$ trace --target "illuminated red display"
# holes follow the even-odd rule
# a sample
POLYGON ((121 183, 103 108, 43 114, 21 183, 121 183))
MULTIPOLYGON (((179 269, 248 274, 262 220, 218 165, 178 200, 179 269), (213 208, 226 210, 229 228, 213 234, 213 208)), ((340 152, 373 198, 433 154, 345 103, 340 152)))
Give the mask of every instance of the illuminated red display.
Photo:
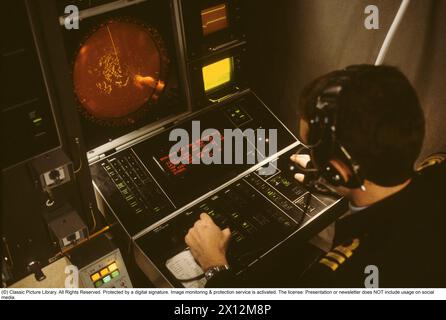
MULTIPOLYGON (((173 164, 170 160, 171 156, 177 156, 173 154, 166 155, 158 159, 165 171, 174 176, 177 176, 185 173, 188 169, 189 165, 193 163, 192 160, 193 158, 202 160, 203 155, 203 148, 209 144, 213 144, 212 150, 209 155, 212 156, 212 151, 218 152, 222 152, 222 143, 218 144, 216 140, 214 135, 204 136, 203 138, 189 144, 185 147, 180 150, 178 150, 178 154, 182 155, 180 158, 181 162, 177 164, 173 164)), ((218 135, 220 138, 221 143, 224 139, 223 135, 218 135)))

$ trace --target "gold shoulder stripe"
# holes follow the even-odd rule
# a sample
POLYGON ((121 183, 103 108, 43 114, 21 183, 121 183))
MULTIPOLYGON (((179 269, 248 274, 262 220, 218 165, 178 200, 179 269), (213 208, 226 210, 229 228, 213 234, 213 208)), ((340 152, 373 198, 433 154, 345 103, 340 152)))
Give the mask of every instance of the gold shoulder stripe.
POLYGON ((333 250, 325 255, 325 257, 320 260, 319 263, 329 267, 332 271, 336 271, 339 267, 342 264, 349 258, 353 255, 353 251, 359 247, 360 243, 360 239, 354 238, 349 246, 341 246, 343 245, 338 246, 333 250))
POLYGON ((346 259, 345 257, 335 252, 330 252, 326 254, 326 258, 327 257, 331 258, 335 260, 340 264, 344 263, 346 259))
POLYGON ((343 255, 347 258, 349 258, 353 255, 353 251, 358 248, 360 244, 360 240, 356 238, 354 239, 353 239, 350 245, 346 246, 341 245, 336 247, 335 248, 333 251, 337 251, 339 253, 343 255))
POLYGON ((324 265, 328 267, 333 271, 335 271, 339 266, 338 264, 332 261, 325 258, 322 258, 319 262, 319 263, 324 265))
POLYGON ((360 240, 356 238, 354 239, 353 239, 351 244, 348 246, 348 250, 349 249, 353 251, 358 248, 360 244, 360 240))
POLYGON ((346 257, 349 258, 352 256, 353 252, 347 248, 340 246, 337 247, 333 250, 336 251, 340 253, 346 257))

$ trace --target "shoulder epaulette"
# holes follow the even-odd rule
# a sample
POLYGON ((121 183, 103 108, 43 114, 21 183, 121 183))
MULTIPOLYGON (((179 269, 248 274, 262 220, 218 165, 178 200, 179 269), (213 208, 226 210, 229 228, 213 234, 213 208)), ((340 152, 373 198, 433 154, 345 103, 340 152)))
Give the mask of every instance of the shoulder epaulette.
POLYGON ((346 246, 344 245, 340 245, 336 247, 325 255, 319 262, 320 264, 324 265, 329 268, 333 271, 336 271, 339 267, 341 265, 352 256, 354 251, 359 247, 360 243, 360 239, 354 238, 350 244, 346 246))

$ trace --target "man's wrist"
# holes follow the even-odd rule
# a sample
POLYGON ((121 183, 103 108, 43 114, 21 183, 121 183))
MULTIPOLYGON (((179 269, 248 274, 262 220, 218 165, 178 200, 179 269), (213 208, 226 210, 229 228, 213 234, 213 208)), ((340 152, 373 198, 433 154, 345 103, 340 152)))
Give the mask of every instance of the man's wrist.
POLYGON ((222 259, 216 259, 202 266, 203 271, 205 272, 211 268, 219 266, 228 265, 227 259, 224 257, 220 258, 222 259))
POLYGON ((208 269, 205 273, 205 276, 206 280, 210 280, 211 279, 216 275, 222 272, 227 271, 230 269, 229 265, 225 264, 226 265, 221 265, 212 267, 208 269))

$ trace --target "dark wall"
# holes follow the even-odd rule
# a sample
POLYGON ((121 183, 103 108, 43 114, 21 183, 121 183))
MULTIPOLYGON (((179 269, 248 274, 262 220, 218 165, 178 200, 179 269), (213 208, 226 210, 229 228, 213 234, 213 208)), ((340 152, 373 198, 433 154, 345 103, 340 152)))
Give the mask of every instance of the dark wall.
MULTIPOLYGON (((385 36, 400 4, 401 0, 360 0, 356 1, 342 0, 294 0, 262 1, 249 0, 252 7, 248 37, 250 41, 252 85, 258 93, 290 128, 294 129, 296 120, 295 114, 296 102, 304 85, 321 74, 353 64, 364 63, 374 63, 385 36), (364 8, 370 4, 377 5, 380 11, 380 30, 367 30, 364 26, 364 8)), ((396 65, 407 75, 417 89, 427 120, 427 132, 422 157, 437 151, 446 151, 446 128, 442 124, 446 117, 446 88, 444 83, 446 79, 446 0, 412 0, 405 17, 396 35, 385 60, 385 64, 396 65)))

